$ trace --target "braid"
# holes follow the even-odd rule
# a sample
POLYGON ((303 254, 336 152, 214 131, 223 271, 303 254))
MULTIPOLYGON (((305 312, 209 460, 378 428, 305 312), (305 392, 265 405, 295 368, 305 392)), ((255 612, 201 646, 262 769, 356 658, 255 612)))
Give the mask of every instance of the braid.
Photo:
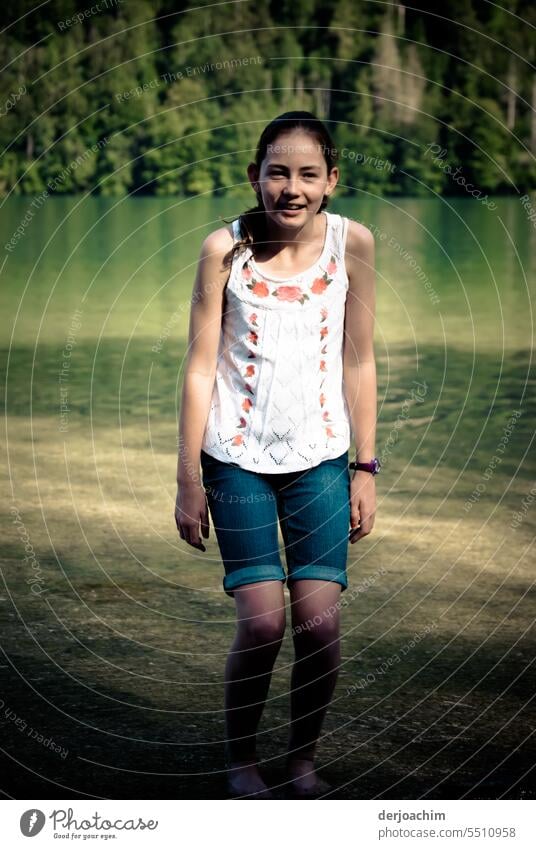
MULTIPOLYGON (((233 262, 235 257, 244 250, 250 246, 253 250, 255 246, 266 241, 266 229, 265 208, 262 199, 261 193, 257 191, 257 205, 243 212, 238 218, 241 237, 234 244, 228 255, 228 261, 230 265, 233 262)), ((232 218, 230 222, 223 219, 226 223, 231 223, 232 218)))

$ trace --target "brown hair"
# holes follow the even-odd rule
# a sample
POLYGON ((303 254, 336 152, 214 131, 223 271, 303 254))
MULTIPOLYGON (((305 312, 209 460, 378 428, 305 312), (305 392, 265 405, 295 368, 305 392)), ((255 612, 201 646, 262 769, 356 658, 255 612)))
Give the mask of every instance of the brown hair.
MULTIPOLYGON (((332 169, 336 164, 338 157, 338 152, 326 127, 318 118, 308 111, 289 111, 275 118, 266 126, 261 135, 256 149, 255 162, 259 170, 269 147, 280 135, 299 129, 313 136, 318 142, 324 156, 329 174, 332 169)), ((226 258, 230 265, 236 254, 248 247, 254 249, 256 245, 266 241, 266 223, 265 210, 260 189, 256 192, 257 200, 257 205, 243 212, 238 218, 241 237, 233 246, 226 258)), ((318 214, 328 205, 328 197, 324 196, 318 214)), ((227 223, 232 223, 223 219, 227 223)))

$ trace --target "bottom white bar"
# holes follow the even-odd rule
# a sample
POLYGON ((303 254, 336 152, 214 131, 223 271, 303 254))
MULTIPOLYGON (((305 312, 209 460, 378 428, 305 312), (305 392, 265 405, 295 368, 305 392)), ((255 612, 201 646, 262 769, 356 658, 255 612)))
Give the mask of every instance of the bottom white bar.
POLYGON ((534 832, 535 801, 529 800, 433 800, 424 802, 411 800, 370 801, 338 800, 293 801, 229 800, 97 800, 37 800, 27 801, 5 800, 0 808, 2 819, 2 843, 7 847, 26 845, 35 836, 35 848, 72 844, 146 847, 181 846, 187 840, 188 849, 214 842, 218 849, 238 849, 254 845, 256 849, 273 849, 274 840, 282 840, 281 846, 287 847, 294 837, 303 846, 308 837, 316 845, 336 845, 366 849, 372 845, 396 847, 481 847, 488 846, 523 849, 532 849, 536 844, 534 832))

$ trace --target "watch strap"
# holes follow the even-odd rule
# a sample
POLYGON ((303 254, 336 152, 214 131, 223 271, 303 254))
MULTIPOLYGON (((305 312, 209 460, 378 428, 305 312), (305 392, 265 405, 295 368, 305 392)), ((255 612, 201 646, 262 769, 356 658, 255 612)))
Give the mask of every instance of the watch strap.
POLYGON ((353 461, 349 463, 349 468, 356 470, 366 471, 374 475, 378 474, 380 470, 381 466, 379 459, 375 457, 369 462, 365 463, 361 462, 353 461))

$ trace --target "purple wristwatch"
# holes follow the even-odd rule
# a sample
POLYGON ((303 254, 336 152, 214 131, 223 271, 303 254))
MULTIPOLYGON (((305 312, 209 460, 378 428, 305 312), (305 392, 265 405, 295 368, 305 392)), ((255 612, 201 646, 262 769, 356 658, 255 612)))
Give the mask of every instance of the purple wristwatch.
POLYGON ((374 457, 370 462, 366 463, 359 463, 354 461, 349 463, 349 468, 353 469, 358 470, 366 471, 374 475, 378 474, 381 468, 381 464, 378 458, 374 457))

